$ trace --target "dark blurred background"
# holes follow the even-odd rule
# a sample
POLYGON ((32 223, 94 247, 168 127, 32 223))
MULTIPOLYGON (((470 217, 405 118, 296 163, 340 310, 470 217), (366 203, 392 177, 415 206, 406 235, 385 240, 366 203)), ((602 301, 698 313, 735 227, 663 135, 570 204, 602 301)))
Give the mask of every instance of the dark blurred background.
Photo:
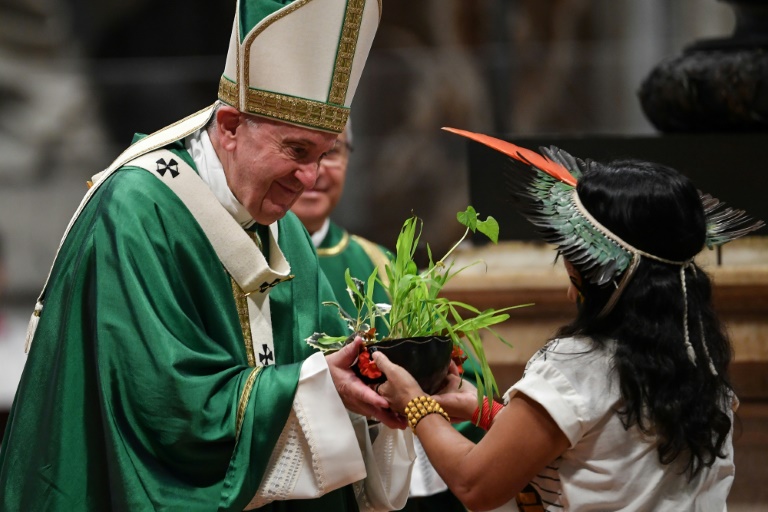
MULTIPOLYGON (((384 245, 392 245, 402 222, 413 211, 425 220, 425 239, 440 253, 461 233, 453 215, 471 201, 465 144, 438 129, 445 125, 518 138, 595 135, 653 135, 659 132, 642 112, 637 93, 642 81, 660 61, 678 54, 695 41, 731 34, 735 24, 734 10, 718 0, 421 0, 384 0, 382 22, 353 105, 355 144, 346 194, 335 216, 342 225, 384 245)), ((0 0, 0 207, 0 232, 5 239, 8 274, 5 298, 28 306, 41 286, 66 223, 83 195, 86 180, 105 166, 129 143, 134 132, 150 133, 215 101, 234 14, 235 1, 161 0, 0 0)))
MULTIPOLYGON (((354 147, 345 196, 334 216, 340 225, 391 248, 403 221, 413 212, 425 220, 423 240, 428 242, 440 256, 462 233, 454 214, 472 203, 482 216, 491 213, 500 219, 504 239, 528 239, 532 233, 504 204, 503 186, 490 171, 498 162, 496 154, 439 130, 446 125, 505 137, 527 147, 555 143, 579 156, 599 159, 630 156, 662 161, 690 175, 701 187, 768 220, 762 150, 768 140, 768 2, 760 0, 384 0, 382 21, 353 104, 354 147)), ((27 321, 65 228, 86 189, 86 180, 109 164, 130 142, 134 132, 150 133, 215 101, 235 11, 235 0, 0 0, 0 427, 4 424, 24 362, 23 344, 27 321)), ((763 397, 744 424, 745 453, 752 458, 730 510, 762 510, 768 498, 757 482, 768 446, 768 408, 763 397)), ((760 355, 754 374, 757 389, 768 389, 764 370, 768 355, 763 324, 756 323, 754 338, 760 355)))

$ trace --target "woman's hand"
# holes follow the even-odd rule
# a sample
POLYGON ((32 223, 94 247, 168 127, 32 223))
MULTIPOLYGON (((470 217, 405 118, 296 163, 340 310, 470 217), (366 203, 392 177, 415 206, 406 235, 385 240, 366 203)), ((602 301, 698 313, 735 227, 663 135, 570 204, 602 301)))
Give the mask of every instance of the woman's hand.
POLYGON ((463 381, 459 375, 449 372, 446 378, 445 385, 435 396, 436 399, 448 414, 453 422, 470 421, 478 405, 477 394, 477 389, 469 382, 465 378, 463 381))
POLYGON ((417 382, 405 369, 389 360, 386 355, 379 351, 375 351, 372 355, 373 359, 377 366, 387 377, 387 381, 377 386, 378 393, 388 401, 392 409, 396 412, 402 414, 408 402, 415 397, 426 395, 417 382))

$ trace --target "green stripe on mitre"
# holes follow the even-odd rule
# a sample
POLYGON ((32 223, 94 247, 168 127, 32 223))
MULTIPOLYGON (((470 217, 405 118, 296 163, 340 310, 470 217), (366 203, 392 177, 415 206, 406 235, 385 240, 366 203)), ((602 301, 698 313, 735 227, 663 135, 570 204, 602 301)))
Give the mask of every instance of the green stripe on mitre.
POLYGON ((239 7, 240 39, 240 43, 242 43, 246 35, 258 24, 267 17, 294 2, 296 0, 240 0, 239 7))

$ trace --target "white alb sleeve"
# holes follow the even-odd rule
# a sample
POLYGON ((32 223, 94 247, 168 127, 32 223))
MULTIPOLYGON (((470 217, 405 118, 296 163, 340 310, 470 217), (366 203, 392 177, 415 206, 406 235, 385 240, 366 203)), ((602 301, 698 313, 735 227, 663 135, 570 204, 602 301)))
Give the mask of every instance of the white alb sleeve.
POLYGON ((256 494, 244 510, 256 509, 274 501, 316 498, 346 485, 353 484, 358 501, 371 505, 360 507, 362 512, 402 509, 407 498, 411 464, 415 458, 411 433, 380 426, 374 443, 369 435, 365 417, 349 413, 344 406, 335 388, 324 355, 318 352, 303 362, 291 413, 272 453, 263 479, 256 494))
POLYGON ((323 353, 315 353, 303 363, 291 413, 272 453, 263 479, 255 496, 244 510, 249 510, 263 506, 273 501, 316 498, 341 487, 365 478, 365 467, 356 436, 347 412, 334 386, 323 353))
POLYGON ((354 484, 355 495, 361 512, 382 512, 402 509, 407 501, 413 464, 416 457, 411 429, 402 430, 390 428, 380 423, 369 426, 366 417, 349 412, 350 419, 355 429, 365 463, 367 474, 365 479, 354 484))

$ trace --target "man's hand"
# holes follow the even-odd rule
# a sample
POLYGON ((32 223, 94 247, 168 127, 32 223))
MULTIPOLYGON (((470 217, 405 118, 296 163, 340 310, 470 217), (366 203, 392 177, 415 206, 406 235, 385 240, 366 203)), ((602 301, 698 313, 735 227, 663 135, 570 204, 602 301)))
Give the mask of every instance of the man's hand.
POLYGON ((356 337, 353 343, 336 352, 325 357, 330 370, 331 376, 337 391, 343 403, 348 410, 377 420, 391 428, 404 429, 407 425, 404 419, 390 410, 388 402, 360 380, 350 368, 357 356, 363 342, 360 337, 356 337))

